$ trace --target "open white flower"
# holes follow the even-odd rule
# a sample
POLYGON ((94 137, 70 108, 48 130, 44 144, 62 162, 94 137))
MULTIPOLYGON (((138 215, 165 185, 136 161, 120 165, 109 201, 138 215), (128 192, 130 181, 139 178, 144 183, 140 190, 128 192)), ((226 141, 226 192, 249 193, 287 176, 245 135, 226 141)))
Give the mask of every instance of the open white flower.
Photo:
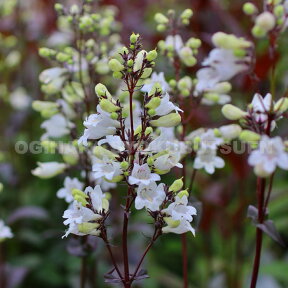
POLYGON ((257 92, 254 96, 252 101, 251 104, 253 111, 253 115, 256 121, 262 123, 267 122, 268 117, 267 114, 270 110, 273 103, 272 96, 269 92, 264 98, 259 94, 257 92))
POLYGON ((179 107, 175 105, 170 101, 170 97, 168 93, 166 93, 164 97, 161 100, 161 102, 159 106, 155 109, 156 115, 163 116, 168 114, 172 111, 175 110, 177 112, 184 112, 179 107))
POLYGON ((135 200, 135 206, 137 210, 139 210, 145 207, 147 209, 152 210, 150 211, 155 211, 159 210, 159 206, 161 205, 164 200, 166 196, 164 189, 164 184, 162 183, 157 186, 156 182, 152 182, 148 185, 140 184, 137 190, 137 196, 135 200))
POLYGON ((100 186, 101 185, 97 185, 93 188, 89 186, 88 188, 87 186, 84 192, 90 197, 94 210, 101 214, 102 210, 108 210, 109 206, 109 202, 108 201, 105 197, 105 194, 103 194, 102 190, 100 186))
POLYGON ((150 79, 146 81, 146 83, 141 89, 141 91, 149 93, 154 85, 156 84, 160 84, 163 93, 168 92, 169 92, 170 88, 169 84, 166 81, 164 76, 164 72, 161 72, 157 74, 156 72, 153 72, 150 79))
POLYGON ((269 137, 265 135, 261 138, 258 149, 253 151, 252 152, 249 157, 248 162, 251 166, 255 166, 255 171, 258 175, 257 171, 263 175, 267 176, 272 174, 276 169, 276 167, 286 170, 288 170, 288 154, 285 150, 285 145, 280 137, 269 138, 269 137))
POLYGON ((212 129, 208 129, 207 131, 200 136, 201 142, 201 149, 204 149, 209 148, 215 150, 223 143, 223 139, 220 138, 215 136, 214 132, 212 129))
POLYGON ((3 220, 0 220, 0 242, 5 241, 3 240, 13 238, 13 233, 11 231, 10 227, 6 226, 3 220))
POLYGON ((112 148, 121 152, 125 150, 125 145, 123 141, 121 140, 120 136, 107 135, 106 138, 99 141, 98 140, 98 145, 102 145, 106 143, 108 143, 112 148))
POLYGON ((118 121, 111 119, 110 114, 106 112, 101 109, 100 105, 98 105, 97 108, 97 114, 93 114, 88 117, 83 123, 86 128, 84 131, 84 135, 77 141, 85 146, 89 145, 88 144, 88 139, 92 139, 96 140, 108 135, 112 135, 116 133, 116 128, 120 128, 120 124, 118 121))
POLYGON ((197 215, 197 211, 193 206, 189 206, 188 203, 188 197, 185 195, 181 196, 183 197, 176 196, 175 200, 176 201, 172 203, 165 209, 161 211, 171 216, 173 220, 185 220, 189 222, 192 222, 194 214, 195 215, 197 215))
POLYGON ((158 181, 161 179, 159 175, 155 173, 151 173, 150 169, 147 163, 140 165, 136 163, 134 163, 134 166, 131 175, 128 180, 129 184, 134 185, 134 184, 139 185, 141 184, 148 185, 152 182, 157 181, 158 181))
POLYGON ((201 150, 197 151, 197 155, 194 162, 194 168, 196 169, 200 169, 204 168, 207 173, 212 174, 215 172, 215 168, 222 168, 226 165, 225 164, 224 160, 216 155, 216 150, 210 148, 206 148, 204 149, 199 149, 201 150))
POLYGON ((220 80, 220 77, 215 68, 210 67, 206 67, 199 70, 196 75, 197 75, 197 82, 195 90, 195 96, 197 96, 201 93, 208 90, 213 88, 220 80))
POLYGON ((111 159, 106 158, 100 159, 96 157, 95 157, 93 166, 92 171, 93 169, 93 177, 96 179, 102 178, 103 177, 108 180, 111 180, 116 177, 122 175, 122 172, 120 163, 111 159))
POLYGON ((83 207, 79 202, 75 201, 74 201, 67 210, 64 211, 63 218, 65 218, 64 225, 69 225, 69 227, 66 233, 63 237, 67 237, 70 233, 81 236, 86 235, 86 234, 79 231, 79 224, 87 223, 91 222, 96 221, 102 218, 102 216, 94 213, 93 211, 86 207, 83 207))
POLYGON ((63 115, 59 114, 55 114, 57 115, 54 115, 49 119, 45 121, 41 124, 41 128, 46 129, 46 133, 42 135, 41 140, 43 140, 51 137, 54 138, 59 138, 69 134, 71 129, 75 126, 73 123, 66 119, 63 115))
POLYGON ((74 198, 73 199, 72 193, 73 189, 77 189, 82 190, 83 188, 83 183, 81 182, 76 178, 74 178, 66 177, 64 181, 64 187, 58 190, 57 195, 58 198, 64 198, 67 203, 69 203, 73 202, 74 198))
POLYGON ((181 158, 181 153, 179 152, 167 151, 167 153, 156 158, 154 162, 154 164, 155 168, 163 171, 168 170, 169 170, 174 167, 183 168, 183 166, 180 162, 181 158))
POLYGON ((167 218, 166 217, 166 222, 168 225, 162 228, 163 233, 168 233, 183 234, 188 232, 190 231, 195 237, 195 230, 188 221, 184 219, 180 220, 174 220, 167 218), (169 221, 170 220, 172 221, 169 221))
POLYGON ((38 162, 38 167, 31 171, 33 175, 43 179, 46 179, 51 178, 59 174, 60 174, 66 169, 67 165, 63 163, 55 162, 48 162, 42 163, 44 162, 38 162))

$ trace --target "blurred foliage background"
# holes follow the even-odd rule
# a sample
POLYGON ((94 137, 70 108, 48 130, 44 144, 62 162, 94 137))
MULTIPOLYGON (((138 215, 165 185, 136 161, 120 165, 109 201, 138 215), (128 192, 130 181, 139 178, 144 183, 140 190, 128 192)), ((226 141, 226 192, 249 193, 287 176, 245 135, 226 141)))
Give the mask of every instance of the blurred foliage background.
MULTIPOLYGON (((4 185, 4 189, 0 196, 0 218, 5 220, 11 226, 15 237, 4 243, 1 252, 8 266, 8 287, 78 287, 79 280, 80 258, 76 256, 82 253, 78 240, 72 238, 61 240, 63 233, 62 214, 67 205, 56 197, 56 192, 62 185, 63 179, 56 178, 49 181, 41 180, 31 175, 31 171, 36 165, 37 161, 49 160, 51 156, 37 153, 16 154, 14 144, 18 141, 34 142, 38 140, 42 132, 40 127, 41 121, 40 116, 29 107, 33 99, 42 99, 38 81, 38 74, 49 65, 38 56, 38 48, 55 40, 57 35, 56 14, 54 10, 54 1, 38 0, 0 0, 0 137, 0 180, 4 185)), ((216 173, 213 177, 198 173, 193 193, 203 206, 202 217, 196 238, 189 235, 189 274, 191 287, 200 288, 238 288, 247 287, 254 254, 254 227, 246 217, 248 204, 255 204, 255 178, 247 164, 245 155, 229 154, 226 158, 226 168, 216 173)), ((204 44, 198 57, 202 60, 211 48, 210 38, 214 32, 223 31, 240 35, 250 38, 251 23, 242 12, 243 0, 180 0, 145 0, 141 1, 129 0, 102 0, 100 5, 115 5, 118 10, 118 19, 123 25, 121 32, 125 43, 132 31, 142 34, 146 48, 152 50, 164 36, 156 32, 153 18, 155 13, 173 9, 181 11, 186 8, 192 8, 194 12, 191 24, 185 32, 190 37, 194 35, 203 40, 204 44)), ((138 287, 181 287, 181 241, 177 235, 168 235, 159 239, 145 263, 151 278, 140 283, 138 287)), ((288 288, 288 248, 283 248, 266 236, 265 241, 259 288, 288 288)), ((261 81, 256 84, 247 76, 239 77, 233 80, 234 90, 233 101, 244 104, 251 100, 256 91, 266 93, 269 88, 268 76, 271 65, 266 40, 261 40, 257 45, 257 60, 255 70, 261 81)), ((286 243, 288 243, 288 199, 287 194, 288 176, 284 173, 276 178, 270 209, 270 214, 286 243)), ((91 239, 90 251, 90 287, 105 287, 102 275, 111 268, 101 240, 91 239)), ((288 82, 287 65, 288 56, 287 49, 288 41, 287 34, 283 34, 280 47, 277 64, 277 92, 280 96, 284 94, 288 82)), ((196 112, 191 122, 192 126, 213 126, 224 123, 218 108, 211 110, 206 108, 196 112)), ((134 225, 138 225, 130 239, 130 253, 136 260, 143 248, 146 230, 149 233, 149 225, 139 226, 140 215, 134 225)), ((167 76, 173 73, 164 59, 160 59, 155 70, 164 71, 167 76)), ((62 3, 68 6, 75 2, 66 0, 62 3)), ((287 127, 281 127, 283 136, 287 131, 287 127)))

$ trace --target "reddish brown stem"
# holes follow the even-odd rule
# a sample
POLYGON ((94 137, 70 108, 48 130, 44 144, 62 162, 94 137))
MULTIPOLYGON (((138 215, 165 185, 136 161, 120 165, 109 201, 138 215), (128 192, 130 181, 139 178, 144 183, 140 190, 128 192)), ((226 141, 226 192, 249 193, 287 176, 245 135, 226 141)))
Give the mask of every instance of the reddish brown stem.
MULTIPOLYGON (((256 251, 254 261, 252 276, 250 288, 255 288, 257 283, 259 271, 261 256, 262 247, 263 233, 261 229, 257 228, 256 237, 256 251)), ((262 178, 258 178, 257 181, 257 190, 258 210, 258 222, 259 224, 263 223, 265 217, 264 204, 265 188, 266 180, 262 178)))

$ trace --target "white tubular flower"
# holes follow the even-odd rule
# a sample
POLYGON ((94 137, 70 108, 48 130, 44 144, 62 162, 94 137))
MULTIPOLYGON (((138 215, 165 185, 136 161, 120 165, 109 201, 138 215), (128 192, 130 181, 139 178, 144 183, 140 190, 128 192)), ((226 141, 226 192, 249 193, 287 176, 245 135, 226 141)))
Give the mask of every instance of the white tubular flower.
POLYGON ((188 221, 184 220, 179 220, 175 221, 170 218, 171 219, 167 218, 165 220, 168 225, 162 228, 162 232, 164 233, 168 233, 183 234, 188 232, 190 231, 195 237, 195 230, 188 221))
POLYGON ((264 98, 259 94, 257 92, 254 96, 252 101, 251 104, 253 111, 253 115, 256 121, 259 122, 263 122, 261 123, 267 122, 268 117, 266 113, 270 111, 273 104, 272 96, 269 92, 264 98))
POLYGON ((67 165, 63 163, 55 162, 48 162, 42 163, 44 162, 38 162, 38 167, 31 171, 33 175, 43 179, 48 179, 60 174, 66 169, 67 165))
POLYGON ((66 119, 63 115, 59 114, 55 114, 57 115, 54 115, 49 119, 45 121, 41 124, 41 128, 46 129, 46 133, 42 135, 41 140, 44 140, 50 138, 50 137, 55 138, 59 138, 69 134, 71 129, 75 126, 73 123, 66 119))
POLYGON ((161 102, 159 106, 155 109, 156 113, 156 115, 163 116, 168 114, 172 111, 175 110, 177 112, 184 112, 180 108, 175 105, 170 101, 170 97, 168 93, 166 93, 164 97, 161 100, 161 102))
POLYGON ((199 70, 196 75, 197 75, 197 82, 195 90, 195 96, 197 96, 201 93, 208 90, 213 88, 220 80, 220 76, 217 72, 217 70, 211 67, 207 67, 199 70))
POLYGON ((112 148, 121 152, 125 150, 125 145, 123 141, 121 140, 120 136, 116 136, 110 135, 106 136, 106 139, 101 139, 103 140, 98 141, 98 145, 102 145, 106 143, 108 143, 112 148))
MULTIPOLYGON (((81 236, 85 235, 88 233, 83 233, 79 231, 79 225, 80 225, 84 223, 88 223, 92 221, 96 221, 102 218, 102 216, 94 213, 93 211, 88 208, 81 206, 83 205, 76 201, 74 201, 72 205, 65 211, 64 210, 63 218, 65 218, 64 225, 69 225, 69 229, 67 230, 65 235, 62 237, 67 237, 70 233, 73 234, 81 236)), ((94 235, 97 233, 93 233, 94 235)))
POLYGON ((147 54, 147 51, 143 50, 139 52, 136 57, 133 67, 133 71, 136 72, 140 70, 142 68, 143 62, 147 54))
POLYGON ((128 180, 129 184, 132 185, 139 185, 141 184, 148 185, 152 182, 158 181, 161 179, 159 175, 155 173, 151 173, 150 169, 147 163, 140 165, 136 163, 134 163, 134 166, 131 175, 128 180))
POLYGON ((180 162, 181 158, 181 153, 179 152, 168 151, 167 153, 156 158, 154 162, 154 165, 156 169, 163 171, 169 170, 174 167, 183 168, 183 166, 180 162))
POLYGON ((282 169, 288 170, 288 154, 285 150, 285 145, 280 137, 269 138, 269 137, 265 135, 261 138, 258 149, 253 151, 252 152, 248 159, 248 162, 250 165, 255 167, 255 172, 257 175, 265 177, 271 175, 275 171, 277 166, 282 169))
POLYGON ((90 197, 92 203, 93 209, 99 213, 103 212, 101 211, 103 210, 107 211, 109 208, 109 203, 107 199, 105 198, 105 194, 103 194, 102 190, 100 186, 101 185, 96 185, 94 188, 90 187, 91 186, 87 187, 86 188, 84 192, 90 197))
POLYGON ((13 233, 11 231, 10 227, 6 226, 3 220, 0 220, 0 242, 1 242, 7 239, 13 238, 13 233))
POLYGON ((216 137, 213 130, 211 129, 208 130, 200 136, 201 142, 201 149, 205 149, 209 148, 210 149, 215 150, 223 143, 223 139, 216 137))
POLYGON ((194 168, 196 169, 200 169, 204 168, 207 173, 212 174, 215 172, 215 168, 222 168, 226 165, 225 164, 224 160, 216 155, 216 150, 210 148, 206 148, 204 149, 199 149, 201 150, 197 151, 197 155, 194 162, 194 168))
POLYGON ((242 130, 241 126, 240 126, 236 124, 231 124, 229 125, 225 125, 220 127, 219 130, 220 133, 222 138, 224 138, 226 140, 231 140, 237 138, 240 134, 242 130))
POLYGON ((66 177, 64 181, 64 187, 58 190, 57 195, 58 198, 66 199, 64 200, 68 203, 74 202, 73 201, 74 199, 72 195, 72 191, 73 189, 77 189, 82 190, 84 185, 82 184, 84 183, 80 182, 77 178, 74 178, 66 177))
POLYGON ((204 60, 202 64, 204 66, 208 66, 214 68, 217 72, 219 81, 225 81, 229 80, 235 76, 236 75, 248 69, 248 65, 244 62, 249 60, 249 58, 241 59, 241 61, 234 55, 232 50, 217 48, 211 51, 207 59, 204 60))
POLYGON ((175 202, 171 203, 166 209, 162 210, 162 212, 171 216, 173 220, 185 220, 189 222, 192 222, 194 214, 195 215, 197 215, 197 210, 192 206, 188 206, 188 197, 185 195, 181 196, 183 197, 176 196, 175 202))
POLYGON ((145 207, 147 209, 152 210, 150 211, 155 211, 159 210, 160 205, 162 204, 166 196, 164 189, 164 184, 162 183, 157 186, 156 182, 152 182, 148 185, 140 184, 137 190, 137 196, 135 200, 135 207, 138 211, 145 207))
POLYGON ((111 159, 105 158, 104 157, 102 161, 101 159, 95 157, 93 167, 92 166, 93 173, 93 177, 96 179, 102 178, 103 177, 108 180, 111 181, 116 177, 122 175, 122 172, 120 163, 111 159))
POLYGON ((160 72, 158 75, 156 72, 153 72, 150 79, 146 81, 146 83, 141 89, 141 91, 149 93, 154 85, 156 84, 160 84, 163 93, 168 92, 169 92, 170 88, 169 84, 166 81, 164 76, 164 72, 160 72))
POLYGON ((77 141, 85 146, 89 145, 88 144, 87 140, 92 139, 96 140, 108 135, 112 135, 116 133, 116 128, 120 128, 120 123, 117 121, 110 118, 110 114, 106 112, 101 109, 100 105, 98 105, 97 108, 97 114, 93 114, 88 117, 83 123, 86 128, 84 131, 84 135, 77 141))
POLYGON ((180 35, 176 34, 178 35, 171 35, 167 36, 166 40, 165 41, 165 46, 168 47, 172 47, 174 51, 175 50, 178 53, 180 53, 181 48, 184 46, 183 41, 180 35))

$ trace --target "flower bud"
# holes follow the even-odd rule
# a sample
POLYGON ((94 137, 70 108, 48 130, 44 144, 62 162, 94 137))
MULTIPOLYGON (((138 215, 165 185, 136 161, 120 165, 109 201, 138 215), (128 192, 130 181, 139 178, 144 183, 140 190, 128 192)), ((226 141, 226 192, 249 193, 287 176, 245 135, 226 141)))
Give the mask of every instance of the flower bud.
POLYGON ((59 13, 63 12, 63 5, 59 3, 55 3, 54 7, 55 11, 59 13))
POLYGON ((151 127, 147 127, 145 130, 144 135, 145 133, 145 137, 146 136, 150 134, 153 133, 153 128, 151 127))
POLYGON ((0 182, 0 193, 3 191, 4 187, 3 183, 0 182))
POLYGON ((85 234, 90 234, 95 236, 99 236, 101 232, 96 229, 99 228, 100 224, 99 223, 95 223, 85 222, 84 223, 78 224, 78 229, 80 233, 85 234))
POLYGON ((110 183, 117 183, 123 180, 123 176, 121 175, 117 175, 119 176, 115 176, 112 180, 108 180, 107 178, 103 178, 106 179, 104 180, 110 183))
POLYGON ((167 28, 167 26, 163 24, 158 24, 156 30, 159 32, 164 32, 167 28))
POLYGON ((258 10, 256 6, 252 3, 248 2, 244 4, 243 7, 243 12, 247 15, 251 15, 256 14, 258 10))
POLYGON ((193 38, 193 37, 189 39, 188 40, 186 43, 187 46, 193 49, 197 49, 200 48, 201 44, 201 40, 197 38, 193 38))
POLYGON ((156 50, 153 50, 149 52, 148 53, 146 57, 147 60, 151 62, 152 61, 156 59, 158 54, 156 50))
POLYGON ((162 175, 166 174, 170 172, 170 168, 169 170, 164 170, 156 169, 153 171, 159 175, 162 175))
POLYGON ((98 83, 95 87, 95 91, 96 95, 100 98, 104 96, 109 97, 107 98, 111 98, 112 97, 108 90, 106 86, 100 83, 98 83))
POLYGON ((181 116, 177 113, 170 113, 170 114, 160 117, 159 119, 150 121, 150 124, 155 127, 173 127, 178 125, 181 121, 181 116))
POLYGON ((127 64, 129 67, 133 67, 134 61, 131 59, 130 58, 127 62, 127 64))
POLYGON ((45 58, 53 56, 56 54, 56 51, 45 47, 43 47, 39 49, 39 54, 40 56, 45 58))
POLYGON ((255 38, 261 38, 265 36, 266 36, 266 31, 264 30, 260 27, 255 25, 252 29, 252 33, 255 38))
POLYGON ((219 94, 226 94, 230 92, 232 88, 232 85, 228 82, 222 82, 218 83, 214 86, 213 91, 219 94))
POLYGON ((93 154, 98 158, 102 160, 106 157, 107 158, 112 160, 116 158, 117 156, 117 155, 107 149, 106 149, 101 146, 95 146, 93 149, 93 154))
POLYGON ((61 53, 57 53, 56 58, 56 60, 62 63, 68 62, 71 58, 71 56, 65 53, 59 52, 61 53))
POLYGON ((118 114, 116 112, 112 112, 110 116, 111 119, 116 120, 118 119, 118 114))
POLYGON ((182 178, 175 180, 171 185, 169 188, 169 191, 177 193, 176 192, 180 190, 181 190, 184 184, 182 179, 184 178, 182 176, 182 178))
POLYGON ((132 33, 130 37, 130 43, 134 44, 135 43, 136 43, 140 35, 138 34, 132 33))
POLYGON ((189 194, 187 190, 188 189, 180 191, 177 195, 180 199, 184 196, 190 197, 189 196, 189 194))
POLYGON ((188 18, 188 19, 192 17, 193 16, 193 12, 192 9, 185 9, 182 13, 180 17, 183 19, 184 18, 188 18))
POLYGON ((154 164, 154 158, 152 157, 148 157, 147 162, 148 165, 151 166, 154 164))
POLYGON ((153 68, 145 68, 142 75, 141 76, 142 79, 146 79, 147 78, 151 75, 153 70, 151 69, 153 68))
POLYGON ((121 72, 113 72, 113 78, 118 79, 122 79, 123 76, 121 72))
POLYGON ((154 17, 154 20, 159 24, 168 24, 169 20, 166 16, 161 13, 156 13, 154 17))
POLYGON ((123 163, 122 161, 120 165, 122 169, 123 170, 127 170, 129 166, 129 163, 127 161, 123 161, 123 163))
POLYGON ((231 104, 227 104, 223 106, 221 111, 224 116, 225 117, 230 120, 239 120, 244 117, 247 116, 247 112, 245 112, 237 107, 231 104))
POLYGON ((153 97, 145 106, 146 108, 155 109, 161 104, 161 100, 160 97, 153 97))
POLYGON ((261 137, 262 136, 252 131, 248 130, 244 130, 240 133, 239 138, 240 140, 246 142, 258 142, 260 139, 261 137))
POLYGON ((140 124, 140 126, 139 124, 135 130, 134 129, 134 134, 135 136, 141 133, 142 131, 142 124, 140 124))
POLYGON ((111 59, 108 64, 110 69, 114 72, 120 72, 125 69, 124 65, 123 65, 116 59, 111 59))
POLYGON ((102 109, 103 110, 109 113, 115 112, 120 110, 120 107, 112 103, 110 100, 106 99, 101 99, 99 104, 102 109))
POLYGON ((177 85, 177 83, 175 79, 171 79, 169 82, 169 86, 173 88, 175 88, 177 85))
POLYGON ((279 99, 274 106, 274 111, 276 112, 285 113, 283 112, 287 111, 288 107, 288 98, 284 97, 283 97, 279 99))
POLYGON ((221 126, 219 129, 220 134, 223 138, 231 140, 236 138, 239 137, 240 133, 241 133, 242 129, 239 125, 235 124, 231 124, 229 125, 221 126))
POLYGON ((148 115, 151 116, 157 115, 156 114, 156 113, 155 109, 149 109, 148 111, 148 115))
POLYGON ((191 90, 193 85, 192 80, 189 76, 187 76, 183 77, 183 78, 179 80, 178 85, 177 85, 179 90, 184 90, 186 89, 190 91, 191 90))
POLYGON ((271 13, 266 11, 257 16, 256 20, 255 21, 256 26, 260 27, 263 31, 268 32, 274 28, 276 23, 276 21, 274 15, 271 13))

